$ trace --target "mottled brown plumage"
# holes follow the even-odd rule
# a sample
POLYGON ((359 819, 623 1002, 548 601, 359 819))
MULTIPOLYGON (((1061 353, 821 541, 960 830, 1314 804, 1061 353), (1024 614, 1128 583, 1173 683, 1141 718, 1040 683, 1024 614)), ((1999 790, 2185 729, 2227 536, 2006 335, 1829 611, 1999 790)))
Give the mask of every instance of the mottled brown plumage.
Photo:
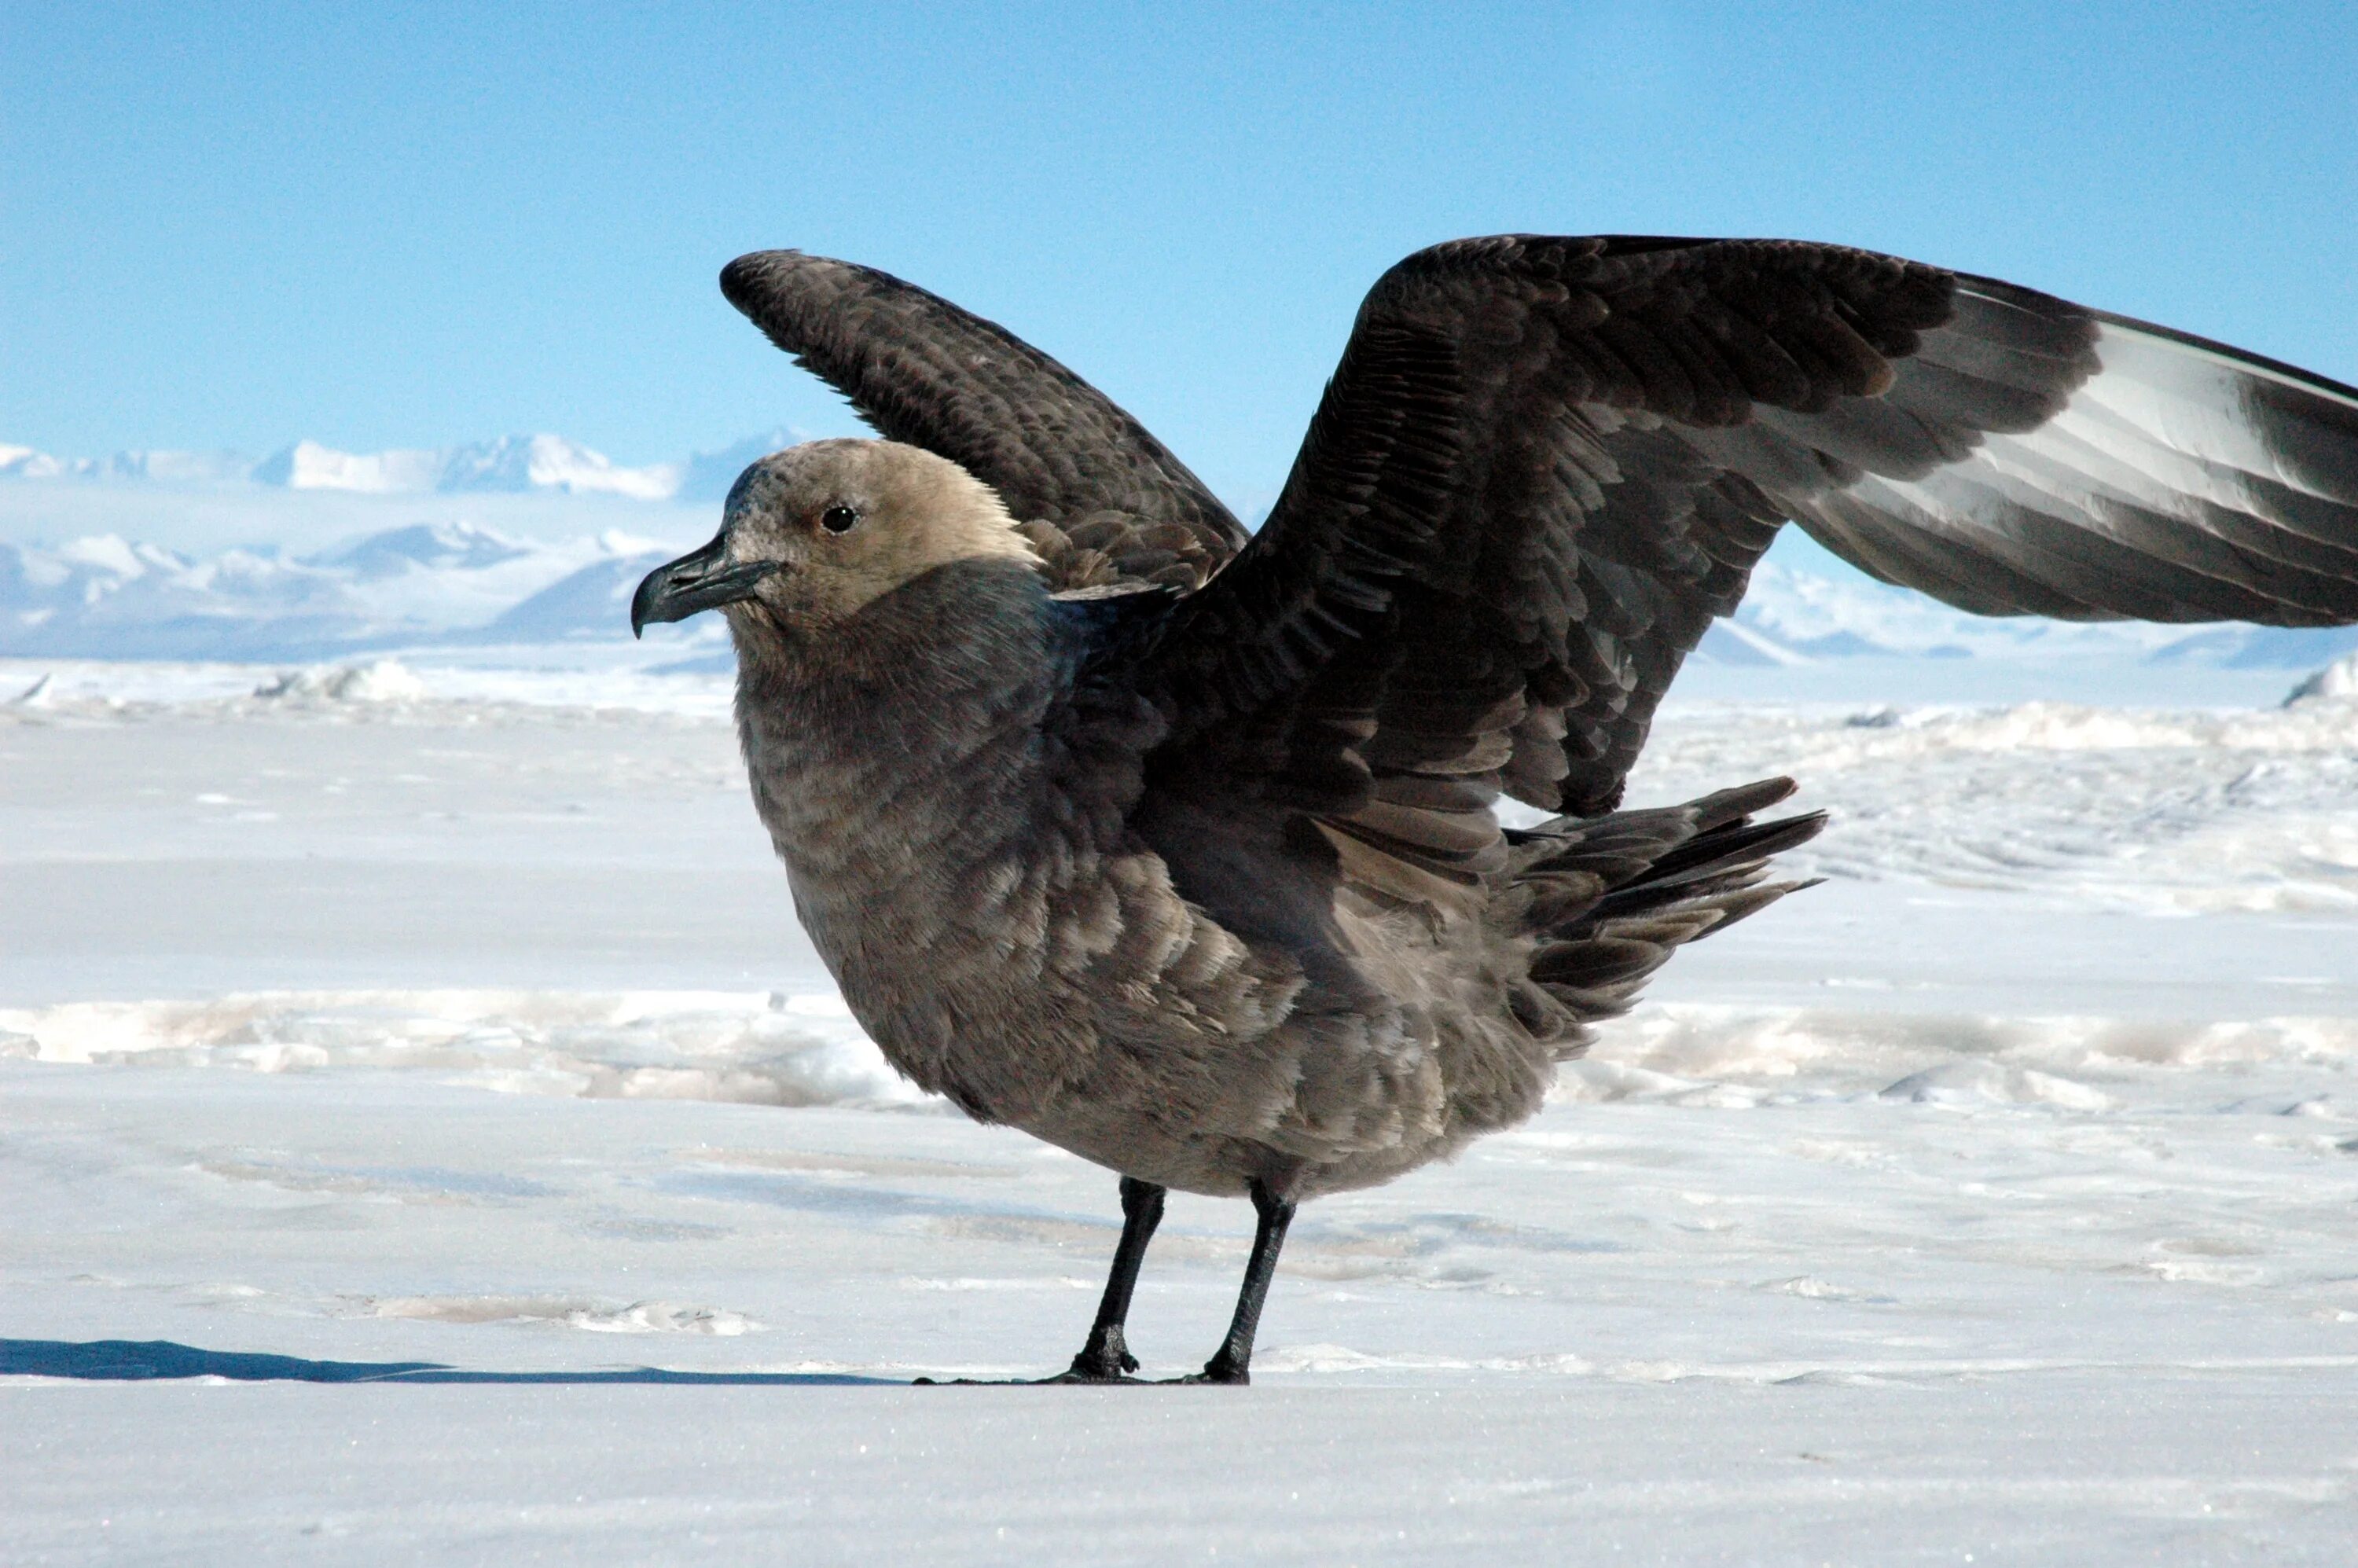
POLYGON ((1073 1376, 1119 1377, 1129 1287, 1166 1187, 1252 1195, 1262 1220, 1235 1326, 1206 1377, 1242 1379, 1262 1291, 1296 1201, 1393 1177, 1532 1113, 1553 1070, 1678 947, 1774 900, 1767 858, 1814 833, 1819 819, 1752 820, 1791 789, 1780 779, 1661 810, 1613 810, 1669 679, 1788 518, 1865 568, 1979 611, 2316 623, 2358 619, 2358 395, 2316 377, 2021 289, 1870 254, 1788 243, 1506 238, 1453 243, 1408 258, 1375 286, 1271 517, 1250 539, 1180 463, 1093 388, 1000 329, 879 272, 784 251, 740 258, 722 276, 730 297, 892 438, 810 443, 754 464, 730 494, 720 535, 642 585, 633 622, 723 608, 740 655, 739 718, 758 809, 788 870, 797 910, 861 1022, 900 1070, 979 1118, 1015 1125, 1123 1173, 1126 1232, 1104 1308, 1073 1376), (1501 794, 1564 814, 1527 833, 1501 829, 1491 807, 1501 794))

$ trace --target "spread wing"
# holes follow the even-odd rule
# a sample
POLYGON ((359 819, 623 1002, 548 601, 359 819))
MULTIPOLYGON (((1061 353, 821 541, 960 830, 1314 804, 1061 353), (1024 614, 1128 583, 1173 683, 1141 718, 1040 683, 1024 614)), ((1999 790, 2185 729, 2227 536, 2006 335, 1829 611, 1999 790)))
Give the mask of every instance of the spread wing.
POLYGON ((1059 589, 1156 584, 1185 589, 1198 586, 1245 543, 1246 531, 1197 479, 1132 417, 1065 367, 996 325, 888 274, 851 264, 781 249, 740 256, 723 270, 719 283, 727 298, 802 365, 830 384, 883 436, 947 457, 993 487, 1043 551, 1059 589))
POLYGON ((1156 768, 1173 781, 1199 770, 1309 813, 1325 827, 1355 880, 1431 903, 1496 868, 1504 850, 1487 807, 1498 794, 1585 816, 1611 808, 1670 680, 1715 616, 1733 611, 1774 531, 1788 519, 1868 572, 1979 612, 2310 625, 2358 621, 2358 392, 2290 368, 2011 286, 1864 252, 1800 243, 1501 237, 1441 244, 1398 264, 1372 289, 1273 514, 1252 543, 1202 590, 1180 601, 1140 675, 1174 719, 1156 768))

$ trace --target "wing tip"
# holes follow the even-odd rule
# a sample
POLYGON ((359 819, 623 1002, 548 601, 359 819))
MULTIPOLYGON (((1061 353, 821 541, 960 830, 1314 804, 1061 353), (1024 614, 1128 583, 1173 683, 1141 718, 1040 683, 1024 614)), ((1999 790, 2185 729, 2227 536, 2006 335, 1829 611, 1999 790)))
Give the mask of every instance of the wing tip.
POLYGON ((2090 313, 2103 330, 2154 341, 2170 348, 2205 357, 2249 378, 2277 383, 2350 409, 2358 409, 2358 387, 2301 366, 2193 333, 2110 312, 2091 309, 2090 313))
POLYGON ((2144 319, 2078 303, 2044 291, 1981 275, 1959 273, 1960 281, 1983 297, 2016 308, 2061 318, 2075 315, 2088 322, 2090 347, 2095 346, 2108 330, 2151 340, 2166 347, 2210 358, 2243 374, 2276 381, 2347 406, 2358 407, 2358 387, 2309 369, 2220 341, 2144 319))
POLYGON ((726 264, 719 275, 719 284, 724 297, 742 313, 753 317, 767 287, 773 283, 778 274, 792 267, 816 259, 795 249, 768 249, 742 254, 726 264))

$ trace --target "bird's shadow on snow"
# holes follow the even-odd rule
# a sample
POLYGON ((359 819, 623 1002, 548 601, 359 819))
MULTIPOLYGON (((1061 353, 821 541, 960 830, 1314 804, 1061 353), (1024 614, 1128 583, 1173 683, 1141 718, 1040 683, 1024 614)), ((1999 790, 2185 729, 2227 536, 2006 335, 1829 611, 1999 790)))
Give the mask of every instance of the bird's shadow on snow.
POLYGON ((209 1377, 238 1381, 287 1381, 319 1383, 523 1384, 644 1384, 780 1386, 906 1386, 888 1379, 833 1373, 702 1372, 644 1367, 606 1370, 511 1371, 476 1370, 423 1362, 357 1362, 319 1360, 280 1355, 216 1351, 165 1341, 63 1341, 0 1338, 0 1374, 110 1381, 135 1381, 209 1377))

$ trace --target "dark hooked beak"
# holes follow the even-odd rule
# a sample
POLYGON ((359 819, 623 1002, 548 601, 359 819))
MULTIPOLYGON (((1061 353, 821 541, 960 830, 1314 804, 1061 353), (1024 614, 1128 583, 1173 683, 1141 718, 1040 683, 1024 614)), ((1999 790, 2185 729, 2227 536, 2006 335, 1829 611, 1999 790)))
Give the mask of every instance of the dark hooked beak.
POLYGON ((634 594, 631 609, 631 622, 634 638, 642 634, 645 623, 676 622, 699 611, 752 598, 761 581, 781 569, 784 563, 773 561, 725 565, 725 535, 700 548, 655 568, 644 579, 634 594))

